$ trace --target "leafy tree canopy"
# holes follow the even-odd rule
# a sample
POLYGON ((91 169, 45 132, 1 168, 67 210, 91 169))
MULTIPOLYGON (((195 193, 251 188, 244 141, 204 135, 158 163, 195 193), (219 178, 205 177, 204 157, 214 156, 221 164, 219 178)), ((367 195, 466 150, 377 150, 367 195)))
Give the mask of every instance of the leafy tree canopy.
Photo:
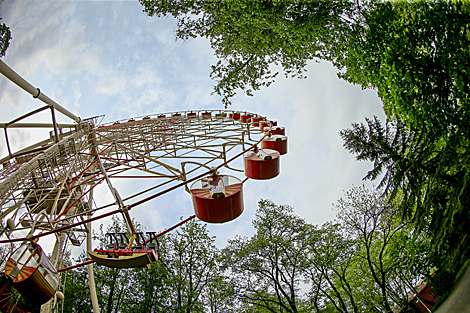
POLYGON ((468 70, 470 63, 470 5, 465 1, 436 1, 424 1, 370 2, 370 6, 361 10, 360 19, 349 24, 350 28, 328 52, 327 56, 342 72, 339 76, 352 83, 359 84, 364 88, 376 88, 384 104, 385 113, 389 116, 407 123, 407 125, 435 131, 441 137, 453 132, 456 128, 468 138, 469 102, 470 81, 468 70))
MULTIPOLYGON (((337 205, 337 221, 318 226, 309 224, 294 213, 293 208, 286 205, 278 205, 268 200, 261 200, 253 224, 256 232, 250 238, 240 237, 230 240, 224 249, 218 250, 205 225, 193 220, 172 233, 158 238, 159 246, 159 260, 153 263, 151 268, 115 269, 101 267, 95 264, 95 277, 100 307, 103 312, 179 312, 183 313, 210 312, 264 312, 268 313, 339 312, 388 312, 397 304, 403 305, 402 300, 430 268, 427 256, 431 242, 424 236, 414 231, 398 218, 396 206, 385 201, 377 191, 371 191, 364 188, 353 188, 337 205)), ((86 267, 79 267, 64 273, 65 297, 64 312, 90 312, 91 306, 86 267)), ((125 230, 125 224, 116 218, 106 231, 125 230)), ((101 229, 97 236, 104 240, 104 233, 101 229)), ((85 261, 85 254, 81 254, 79 262, 85 261)))
MULTIPOLYGON (((10 41, 12 37, 11 36, 11 32, 9 27, 4 23, 3 23, 1 24, 0 25, 0 57, 1 57, 5 56, 7 48, 9 47, 10 41)), ((0 19, 1 21, 1 16, 0 19)))
POLYGON ((212 68, 211 77, 217 82, 213 92, 223 97, 226 106, 239 88, 249 95, 262 86, 269 86, 278 73, 273 73, 271 65, 281 65, 286 76, 304 77, 304 70, 308 60, 321 59, 330 61, 341 71, 339 76, 352 83, 359 84, 365 88, 377 88, 387 114, 405 121, 430 128, 440 125, 439 131, 447 132, 447 125, 463 123, 468 120, 469 69, 470 7, 466 1, 444 1, 440 0, 407 2, 357 1, 302 1, 290 0, 276 1, 250 0, 220 1, 140 0, 146 14, 157 17, 171 16, 177 19, 176 37, 184 40, 196 37, 207 37, 219 60, 212 68))

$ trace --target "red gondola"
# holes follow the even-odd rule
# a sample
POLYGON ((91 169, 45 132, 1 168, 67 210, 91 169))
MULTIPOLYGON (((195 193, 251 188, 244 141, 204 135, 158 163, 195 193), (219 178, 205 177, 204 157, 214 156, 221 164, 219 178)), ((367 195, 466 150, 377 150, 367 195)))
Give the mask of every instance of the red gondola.
POLYGON ((264 117, 256 116, 254 118, 253 116, 251 120, 252 122, 252 126, 257 127, 261 126, 260 125, 260 121, 266 120, 265 119, 264 117))
POLYGON ((23 243, 12 255, 5 264, 5 273, 12 281, 15 288, 23 297, 28 303, 35 304, 43 304, 50 300, 56 292, 58 285, 58 280, 59 276, 57 271, 46 256, 41 247, 37 244, 23 243))
POLYGON ((181 124, 181 114, 179 113, 175 113, 173 114, 167 118, 165 122, 171 125, 181 124))
POLYGON ((285 127, 275 126, 271 127, 269 127, 264 129, 265 134, 268 134, 270 131, 272 135, 280 135, 284 136, 285 134, 285 127))
POLYGON ((249 118, 250 119, 254 116, 251 114, 243 114, 242 116, 241 114, 241 119, 243 123, 245 123, 249 122, 249 118))
POLYGON ((244 155, 245 175, 250 178, 262 180, 266 179, 270 179, 275 177, 279 175, 280 171, 280 154, 278 151, 267 149, 255 149, 255 150, 247 152, 244 155))
POLYGON ((187 117, 190 118, 196 118, 197 117, 197 113, 195 112, 189 112, 191 113, 187 113, 187 117))
POLYGON ((233 119, 236 120, 240 120, 241 118, 241 114, 237 112, 234 112, 233 115, 233 119))
POLYGON ((261 130, 263 130, 268 127, 270 126, 270 122, 266 120, 262 121, 261 120, 259 125, 261 126, 259 126, 261 130))
POLYGON ((158 115, 157 118, 160 119, 165 119, 166 117, 166 115, 162 114, 160 115, 158 115))
POLYGON ((190 191, 192 195, 193 204, 196 216, 201 220, 210 223, 222 223, 230 221, 241 215, 244 209, 242 183, 238 178, 227 175, 217 175, 215 174, 201 179, 192 184, 190 191))
POLYGON ((278 135, 274 135, 269 137, 264 138, 261 142, 261 148, 264 149, 270 149, 278 151, 281 155, 283 155, 287 153, 287 138, 286 136, 278 135))
POLYGON ((201 118, 206 119, 212 118, 211 117, 211 112, 204 112, 202 113, 201 114, 201 118))

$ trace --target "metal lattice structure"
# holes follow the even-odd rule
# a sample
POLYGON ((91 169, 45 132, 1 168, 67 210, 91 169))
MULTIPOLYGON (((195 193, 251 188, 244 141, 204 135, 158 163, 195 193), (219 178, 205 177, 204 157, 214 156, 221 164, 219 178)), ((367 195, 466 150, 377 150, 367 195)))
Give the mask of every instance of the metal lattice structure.
MULTIPOLYGON (((176 182, 185 182, 193 173, 227 161, 229 157, 258 141, 260 130, 240 121, 227 117, 234 112, 214 111, 189 111, 168 113, 163 115, 149 116, 97 126, 93 125, 94 118, 84 122, 86 126, 79 126, 41 152, 24 153, 4 163, 0 175, 0 203, 2 208, 0 218, 14 216, 17 227, 15 231, 27 230, 48 231, 79 222, 105 208, 119 205, 118 201, 99 207, 94 204, 90 191, 104 181, 110 182, 114 178, 138 179, 143 178, 158 178, 162 182, 149 189, 126 197, 123 201, 127 203, 134 198, 147 194, 153 194, 176 182)), ((86 231, 84 224, 66 230, 68 237, 73 245, 80 245, 86 231)))

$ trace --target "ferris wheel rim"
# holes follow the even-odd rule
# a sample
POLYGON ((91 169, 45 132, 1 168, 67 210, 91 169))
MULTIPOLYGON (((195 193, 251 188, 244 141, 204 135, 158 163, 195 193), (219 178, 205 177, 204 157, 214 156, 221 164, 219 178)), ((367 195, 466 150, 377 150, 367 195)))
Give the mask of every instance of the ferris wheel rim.
MULTIPOLYGON (((188 114, 195 114, 199 116, 201 114, 210 114, 212 118, 207 120, 208 122, 212 121, 219 121, 227 118, 227 114, 233 114, 255 116, 260 116, 260 115, 246 111, 226 110, 221 110, 215 109, 213 110, 188 110, 164 112, 163 114, 168 116, 170 120, 173 120, 176 115, 178 115, 176 119, 183 119, 188 118, 188 114), (223 114, 220 116, 216 117, 212 115, 215 111, 216 114, 223 114)), ((78 131, 69 137, 62 138, 61 141, 52 145, 45 150, 44 155, 56 148, 62 142, 69 139, 73 136, 80 137, 85 136, 85 132, 100 132, 104 127, 116 125, 116 121, 97 125, 91 129, 89 128, 85 131, 78 131)), ((125 123, 131 123, 136 125, 140 122, 148 122, 149 119, 152 120, 152 116, 157 117, 162 115, 162 113, 157 113, 155 114, 142 116, 128 119, 127 122, 120 123, 120 125, 114 127, 123 127, 125 123)), ((39 154, 18 169, 27 168, 29 164, 36 162, 41 157, 39 154)), ((132 208, 143 203, 141 200, 128 206, 130 208, 132 208)), ((17 239, 7 240, 0 241, 2 243, 21 241, 18 237, 17 239)), ((62 231, 73 227, 62 226, 59 231, 62 231)), ((99 219, 112 215, 113 214, 101 214, 99 219)), ((233 158, 229 162, 224 162, 216 168, 218 168, 227 165, 233 158)), ((158 193, 155 195, 146 198, 150 199, 158 198, 158 193)), ((192 180, 181 183, 178 186, 186 185, 192 180)), ((236 157, 241 156, 245 152, 251 149, 250 147, 236 157)), ((114 210, 114 214, 119 213, 119 210, 114 210)), ((95 186, 99 184, 104 179, 101 179, 95 186)), ((4 181, 1 181, 0 186, 4 185, 4 181)), ((263 139, 259 139, 255 144, 260 142, 263 139)), ((15 174, 20 174, 21 172, 15 171, 15 174)), ((173 190, 177 188, 169 188, 169 190, 173 190)), ((246 127, 250 127, 248 122, 246 127)), ((32 238, 37 238, 36 235, 32 238)), ((207 174, 205 172, 202 176, 207 174)), ((53 233, 51 231, 47 234, 53 233)), ((59 215, 56 220, 60 217, 59 215)), ((86 223, 84 222, 79 225, 86 223)), ((79 200, 78 198, 75 202, 79 200)))

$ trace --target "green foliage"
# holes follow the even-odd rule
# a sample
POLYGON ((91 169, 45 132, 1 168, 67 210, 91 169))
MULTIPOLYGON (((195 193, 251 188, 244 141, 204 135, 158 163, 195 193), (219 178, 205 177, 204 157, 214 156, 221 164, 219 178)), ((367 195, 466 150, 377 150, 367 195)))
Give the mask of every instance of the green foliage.
MULTIPOLYGON (((219 280, 219 287, 223 287, 223 282, 221 282, 218 273, 218 265, 217 258, 218 251, 214 244, 214 237, 209 236, 207 228, 205 224, 191 220, 173 234, 166 235, 165 250, 160 255, 160 261, 168 273, 169 303, 174 312, 204 312, 204 303, 205 295, 208 290, 209 286, 214 287, 218 285, 213 280, 219 280)), ((216 301, 211 304, 217 306, 216 301)))
POLYGON ((421 235, 417 236, 407 224, 401 222, 396 207, 391 205, 377 192, 373 192, 363 188, 355 188, 348 192, 346 200, 339 200, 337 223, 327 223, 319 227, 310 225, 294 214, 291 207, 277 205, 267 200, 261 200, 254 224, 255 234, 250 238, 238 238, 231 241, 223 251, 226 273, 237 287, 241 311, 248 312, 388 312, 396 304, 401 304, 407 293, 429 269, 427 253, 431 242, 421 235), (415 239, 420 239, 423 243, 416 246, 415 239))
POLYGON ((470 48, 470 19, 468 3, 460 1, 422 1, 400 2, 373 2, 364 10, 359 23, 351 24, 351 39, 339 41, 337 50, 330 56, 335 65, 344 71, 339 75, 350 82, 359 84, 366 88, 377 88, 389 120, 384 128, 378 120, 366 120, 366 124, 354 124, 352 128, 341 132, 347 150, 357 155, 358 160, 374 161, 374 167, 365 178, 374 179, 382 176, 382 184, 393 200, 398 194, 402 201, 401 210, 403 217, 414 221, 417 228, 433 234, 433 255, 445 256, 447 265, 458 267, 469 256, 468 231, 470 226, 468 190, 469 170, 469 95, 470 82, 468 73, 470 48))
MULTIPOLYGON (((277 205, 268 200, 261 200, 253 224, 256 233, 250 238, 235 238, 222 250, 217 249, 205 225, 192 219, 177 231, 159 238, 159 261, 153 263, 151 268, 127 269, 111 269, 94 265, 99 304, 102 312, 211 312, 277 312, 281 313, 323 312, 386 312, 395 304, 406 298, 406 294, 429 269, 432 264, 426 263, 430 240, 398 220, 396 207, 386 202, 377 191, 370 191, 364 188, 353 188, 338 205, 338 220, 320 227, 308 224, 294 213, 293 208, 286 205, 277 205)), ((68 271, 65 280, 65 312, 91 312, 86 266, 68 271)), ((120 231, 125 229, 124 223, 116 218, 107 230, 120 231)), ((105 237, 102 228, 97 237, 105 237)), ((77 262, 86 260, 83 253, 77 262)))
POLYGON ((229 245, 223 250, 224 264, 229 276, 233 281, 244 307, 253 307, 262 312, 309 312, 301 310, 303 301, 300 291, 302 279, 302 269, 307 266, 305 257, 308 250, 308 243, 306 239, 308 232, 305 221, 293 214, 293 209, 285 205, 279 206, 268 200, 260 200, 256 217, 253 223, 256 233, 252 238, 238 238, 229 241, 229 245))
MULTIPOLYGON (((207 312, 214 313, 219 312, 221 313, 226 312, 235 311, 236 295, 235 287, 232 281, 220 271, 221 272, 216 273, 208 283, 206 291, 204 295, 204 301, 205 307, 207 312)), ((219 266, 223 266, 221 257, 219 253, 217 259, 219 266)))
POLYGON ((455 126, 468 134, 469 95, 470 88, 468 75, 470 48, 469 34, 470 30, 470 16, 468 8, 464 1, 438 1, 424 1, 370 2, 370 6, 363 8, 360 20, 352 24, 348 37, 338 42, 337 50, 333 50, 329 57, 337 67, 344 70, 339 76, 350 82, 362 85, 365 88, 377 88, 388 116, 429 131, 434 130, 441 137, 453 131, 455 126))
MULTIPOLYGON (((132 281, 126 289, 126 300, 125 304, 128 312, 167 312, 171 306, 169 302, 169 298, 170 294, 168 289, 169 281, 168 273, 162 262, 153 262, 150 268, 146 268, 133 269, 131 275, 126 277, 132 281)), ((159 250, 160 256, 165 250, 159 250)), ((161 246, 164 246, 163 242, 161 246)))
POLYGON ((450 292, 452 289, 454 285, 455 280, 455 276, 450 272, 446 270, 438 270, 432 278, 431 281, 431 285, 438 295, 442 296, 443 295, 450 292))
MULTIPOLYGON (((428 271, 433 264, 429 264, 427 254, 430 247, 430 241, 416 236, 413 232, 413 228, 401 220, 397 206, 381 195, 379 191, 371 191, 363 187, 356 187, 345 193, 346 197, 338 201, 338 219, 341 223, 345 235, 355 239, 354 247, 357 266, 364 269, 364 275, 374 287, 368 290, 368 294, 360 297, 363 301, 370 297, 375 309, 379 309, 389 313, 395 304, 401 304, 402 299, 406 299, 407 291, 414 287, 422 277, 423 273, 428 271), (415 245, 417 237, 421 240, 420 245, 415 245)), ((372 307, 366 306, 361 311, 373 311, 372 307)), ((367 306, 367 301, 361 303, 367 306)))
MULTIPOLYGON (((177 231, 159 238, 159 261, 152 263, 151 268, 121 269, 108 268, 94 264, 95 283, 98 294, 98 300, 101 312, 179 312, 183 313, 198 312, 205 312, 205 308, 210 308, 211 312, 226 312, 231 303, 233 295, 233 290, 226 278, 221 275, 219 269, 218 251, 214 244, 214 238, 209 236, 206 226, 193 220, 187 223, 177 231)), ((65 295, 64 312, 88 312, 92 311, 88 281, 87 267, 80 267, 68 271, 65 280, 65 295)), ((113 217, 113 223, 104 231, 102 226, 96 236, 102 243, 106 242, 105 234, 109 232, 126 232, 126 224, 121 220, 113 217)), ((81 263, 87 259, 83 253, 77 261, 81 263)), ((142 227, 134 221, 135 226, 138 231, 142 227)))
MULTIPOLYGON (((12 37, 11 34, 10 28, 4 23, 0 24, 0 57, 1 57, 5 56, 7 48, 9 47, 10 41, 12 37)), ((1 16, 0 19, 1 21, 1 16)))
POLYGON ((353 124, 352 128, 340 132, 346 149, 356 155, 356 159, 361 161, 366 160, 374 163, 373 169, 366 175, 364 179, 374 179, 383 177, 379 187, 384 187, 384 192, 389 195, 390 200, 397 201, 402 217, 413 222, 417 229, 425 231, 433 237, 432 253, 437 256, 445 256, 447 265, 458 267, 468 256, 470 252, 468 242, 467 230, 470 226, 469 178, 468 163, 470 156, 467 146, 468 141, 456 135, 445 139, 437 138, 434 132, 428 132, 424 129, 414 131, 408 129, 404 123, 398 122, 393 124, 389 122, 384 127, 376 117, 374 120, 367 119, 365 124, 353 124))
POLYGON ((157 17, 172 16, 178 21, 176 37, 184 40, 197 37, 208 38, 219 61, 212 68, 211 77, 216 80, 215 93, 221 96, 226 107, 239 89, 250 95, 256 90, 273 82, 277 74, 272 72, 272 65, 280 65, 287 76, 304 77, 304 70, 308 61, 321 59, 330 61, 340 70, 339 77, 365 88, 377 89, 389 119, 384 127, 376 120, 367 120, 367 125, 355 124, 352 130, 342 131, 345 147, 360 159, 374 162, 374 167, 365 178, 372 179, 383 177, 380 185, 392 199, 401 198, 401 215, 408 220, 413 220, 418 229, 433 235, 435 255, 445 255, 448 263, 458 266, 470 255, 467 232, 470 226, 469 199, 470 104, 469 100, 470 88, 470 7, 466 1, 423 0, 419 1, 301 1, 289 0, 273 1, 251 0, 219 1, 140 0, 146 14, 157 17))
MULTIPOLYGON (((93 311, 92 306, 88 281, 87 267, 79 267, 75 269, 67 271, 61 275, 61 280, 66 280, 61 282, 65 285, 64 292, 64 302, 63 304, 64 312, 89 312, 93 311)), ((76 261, 78 263, 86 262, 86 256, 83 252, 76 261)), ((67 261, 65 265, 71 265, 67 261)), ((97 265, 94 270, 98 270, 97 265)))
POLYGON ((359 282, 354 277, 356 274, 354 269, 358 266, 355 256, 355 240, 344 236, 344 233, 340 224, 329 223, 325 223, 320 229, 316 229, 310 233, 309 242, 308 265, 304 268, 303 273, 307 282, 311 285, 310 294, 310 301, 318 312, 358 312, 362 301, 361 297, 367 293, 358 294, 358 288, 360 284, 362 290, 366 290, 369 286, 363 282, 359 282))
POLYGON ((270 86, 277 74, 271 71, 270 65, 281 65, 286 76, 304 77, 304 68, 309 60, 322 59, 332 61, 335 66, 342 71, 339 76, 353 83, 359 84, 366 88, 377 88, 388 114, 410 122, 428 122, 428 127, 435 126, 435 122, 446 123, 461 119, 460 114, 468 117, 468 64, 470 29, 468 7, 464 1, 416 1, 412 2, 352 1, 263 1, 243 0, 223 2, 203 1, 178 1, 140 0, 146 14, 158 17, 171 16, 177 19, 176 37, 182 39, 202 37, 208 38, 219 61, 212 68, 211 77, 216 80, 215 93, 222 96, 226 106, 239 88, 249 95, 262 86, 270 86))

